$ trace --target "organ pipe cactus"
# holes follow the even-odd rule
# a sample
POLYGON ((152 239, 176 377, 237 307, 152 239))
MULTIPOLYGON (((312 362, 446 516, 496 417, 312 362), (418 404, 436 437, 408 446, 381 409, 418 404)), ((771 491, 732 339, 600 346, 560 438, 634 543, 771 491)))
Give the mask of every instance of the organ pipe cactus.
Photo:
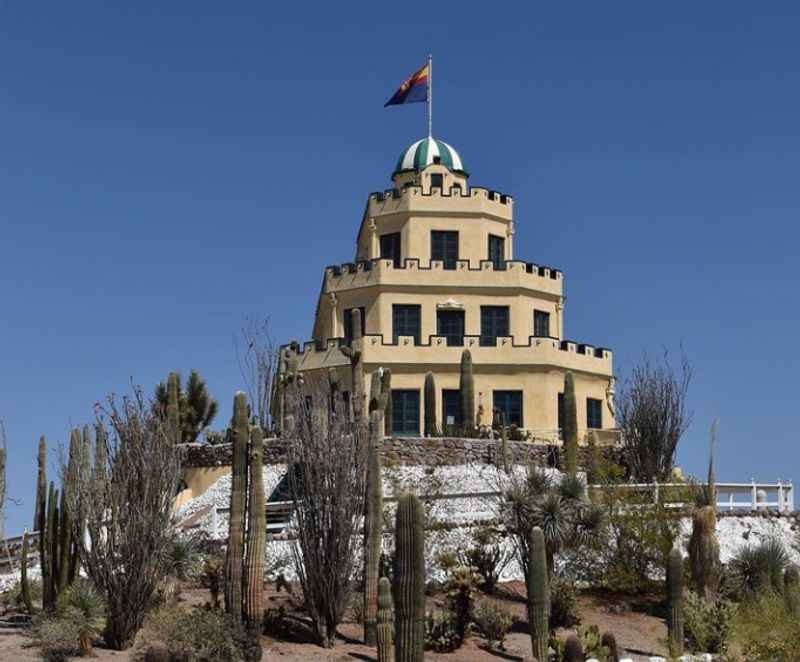
POLYGON ((263 476, 263 434, 260 427, 255 426, 250 429, 250 457, 249 503, 245 573, 244 598, 245 620, 251 629, 258 629, 263 619, 264 609, 263 586, 266 546, 266 523, 265 496, 263 476))
POLYGON ((459 387, 461 407, 461 417, 462 423, 465 433, 470 434, 474 428, 475 422, 475 411, 474 380, 472 360, 470 351, 465 349, 462 353, 460 365, 460 376, 459 387))
POLYGON ((424 584, 425 580, 424 551, 423 512, 420 500, 413 494, 405 493, 398 499, 395 533, 394 585, 395 611, 395 654, 396 662, 423 662, 423 657, 425 638, 425 607, 424 584))
POLYGON ((683 654, 684 638, 683 593, 683 560, 680 550, 676 547, 670 551, 666 577, 668 604, 668 639, 670 654, 677 657, 683 654))
POLYGON ((38 454, 38 464, 37 487, 36 501, 33 527, 35 531, 41 531, 44 525, 45 519, 45 505, 47 493, 46 470, 46 442, 43 434, 39 439, 38 454))
POLYGON ((382 577, 378 585, 377 614, 377 654, 378 662, 394 662, 393 627, 393 607, 391 589, 391 584, 388 578, 382 577))
MULTIPOLYGON (((563 662, 584 662, 585 657, 582 645, 577 636, 573 634, 568 637, 566 641, 562 658, 563 662)), ((540 660, 547 660, 546 656, 545 658, 539 658, 540 660)))
POLYGON ((229 518, 229 536, 226 563, 225 603, 227 612, 240 624, 242 620, 242 576, 244 549, 244 527, 247 492, 247 483, 249 428, 247 409, 247 399, 244 392, 238 391, 234 399, 232 424, 233 440, 233 460, 229 518))
POLYGON ((354 419, 357 423, 362 421, 364 406, 365 391, 364 378, 362 325, 360 310, 356 308, 350 311, 352 323, 352 340, 350 346, 340 348, 341 353, 350 359, 352 378, 352 385, 351 396, 354 419))
POLYGON ((577 470, 578 442, 578 430, 577 407, 574 382, 574 377, 571 371, 567 371, 565 375, 564 384, 564 394, 563 398, 564 404, 563 440, 565 451, 565 461, 567 473, 574 475, 577 470))
POLYGON ((436 410, 435 406, 436 398, 436 392, 435 379, 432 372, 427 372, 425 376, 424 385, 424 428, 425 436, 430 437, 435 435, 436 431, 436 410))
POLYGON ((28 552, 29 548, 28 531, 26 529, 23 533, 21 556, 20 582, 21 586, 21 596, 26 609, 30 615, 33 613, 33 607, 27 571, 28 567, 28 552))
POLYGON ((46 522, 44 531, 39 533, 44 537, 41 567, 42 571, 43 603, 44 610, 49 610, 54 607, 56 594, 55 585, 55 579, 57 575, 57 558, 54 553, 57 519, 57 492, 51 480, 49 487, 46 508, 46 522))
POLYGON ((530 533, 529 544, 529 551, 530 557, 528 566, 527 587, 527 600, 528 616, 533 655, 541 662, 546 662, 548 658, 548 650, 550 607, 550 597, 547 559, 544 536, 541 528, 533 527, 530 533))
POLYGON ((381 547, 381 532, 383 520, 383 499, 382 472, 380 448, 383 436, 385 410, 389 399, 391 384, 391 370, 378 370, 372 374, 369 426, 364 531, 364 557, 365 575, 364 598, 364 640, 367 645, 374 646, 376 642, 376 631, 379 570, 381 547))

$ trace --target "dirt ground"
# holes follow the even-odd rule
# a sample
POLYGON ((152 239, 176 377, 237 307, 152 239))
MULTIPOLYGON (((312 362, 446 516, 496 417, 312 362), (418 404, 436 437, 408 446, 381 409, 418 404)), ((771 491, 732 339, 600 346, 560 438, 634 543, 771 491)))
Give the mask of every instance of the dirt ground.
MULTIPOLYGON (((659 643, 666 638, 666 628, 663 619, 650 614, 656 611, 657 604, 646 600, 633 601, 615 596, 583 595, 577 598, 583 625, 597 625, 601 631, 613 631, 621 647, 636 661, 647 660, 649 655, 663 654, 663 646, 659 643), (621 605, 626 606, 621 613, 616 613, 621 605)), ((267 636, 262 639, 265 661, 279 659, 283 662, 318 660, 322 662, 338 662, 348 660, 377 661, 375 650, 360 644, 362 628, 350 618, 339 628, 339 636, 335 649, 325 650, 310 642, 306 625, 302 619, 291 615, 286 622, 290 625, 278 639, 267 636)), ((434 662, 442 661, 479 662, 522 661, 532 654, 525 619, 524 586, 520 581, 503 585, 497 599, 505 603, 518 618, 505 642, 505 650, 490 650, 482 637, 474 634, 458 651, 448 654, 426 652, 425 659, 434 662)), ((17 630, 0 629, 0 661, 11 660, 15 662, 33 662, 41 659, 36 648, 30 647, 30 640, 17 630)), ((209 600, 208 592, 202 589, 185 589, 181 599, 187 609, 209 600)), ((102 662, 114 661, 123 662, 130 660, 129 653, 106 650, 97 645, 95 661, 102 662)), ((283 605, 290 611, 291 600, 283 593, 277 594, 270 585, 267 597, 269 609, 283 605)), ((441 606, 440 599, 435 596, 428 599, 428 609, 441 606)))

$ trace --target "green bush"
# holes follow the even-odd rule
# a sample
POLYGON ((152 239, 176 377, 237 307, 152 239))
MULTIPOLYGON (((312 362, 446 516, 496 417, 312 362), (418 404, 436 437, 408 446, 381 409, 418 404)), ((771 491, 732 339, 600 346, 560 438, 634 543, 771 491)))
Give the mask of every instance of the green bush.
POLYGON ((577 592, 572 583, 560 578, 554 578, 550 586, 550 598, 551 602, 550 625, 550 629, 561 628, 571 628, 580 623, 580 618, 577 607, 577 592))
POLYGON ((501 573, 513 558, 513 551, 505 549, 502 538, 496 530, 486 526, 475 528, 472 537, 472 546, 462 554, 462 565, 472 567, 481 577, 483 590, 491 594, 495 589, 501 573))
POLYGON ((478 604, 474 612, 474 621, 476 625, 486 639, 489 646, 492 648, 496 645, 502 650, 504 650, 504 640, 514 621, 511 611, 500 603, 492 600, 484 600, 478 604))
POLYGON ((227 616, 215 611, 199 609, 185 611, 177 607, 165 607, 153 613, 147 618, 143 627, 137 636, 132 657, 137 662, 141 662, 149 645, 158 642, 163 642, 167 647, 172 657, 187 662, 242 662, 243 658, 242 652, 247 640, 246 634, 227 616))
POLYGON ((732 602, 725 600, 708 601, 694 592, 686 591, 684 598, 685 633, 690 649, 694 651, 716 654, 723 654, 727 652, 733 624, 733 620, 736 613, 736 607, 732 602))
POLYGON ((428 614, 426 618, 426 637, 425 648, 438 653, 448 653, 457 650, 463 642, 463 638, 459 634, 458 622, 455 614, 448 610, 439 610, 428 614))
POLYGON ((797 652, 800 648, 800 622, 788 613, 782 596, 771 592, 766 592, 755 596, 740 605, 733 620, 733 640, 738 646, 745 660, 749 662, 796 662, 797 652))

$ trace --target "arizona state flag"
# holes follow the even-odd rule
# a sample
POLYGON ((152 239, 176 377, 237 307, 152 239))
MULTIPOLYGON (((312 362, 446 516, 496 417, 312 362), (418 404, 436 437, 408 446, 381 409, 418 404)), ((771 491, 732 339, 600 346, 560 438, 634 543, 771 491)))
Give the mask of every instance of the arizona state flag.
POLYGON ((396 105, 417 102, 425 102, 428 98, 428 87, 429 67, 427 63, 420 69, 405 80, 391 98, 385 103, 384 107, 391 105, 396 105))

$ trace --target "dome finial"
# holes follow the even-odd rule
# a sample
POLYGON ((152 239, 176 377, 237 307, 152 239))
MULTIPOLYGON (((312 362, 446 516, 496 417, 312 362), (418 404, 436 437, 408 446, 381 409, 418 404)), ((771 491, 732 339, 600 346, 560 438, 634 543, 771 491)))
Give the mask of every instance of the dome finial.
POLYGON ((451 171, 468 176, 460 156, 452 146, 440 140, 429 137, 417 141, 401 153, 396 165, 393 176, 401 172, 416 171, 423 171, 427 166, 437 163, 446 167, 451 171))

